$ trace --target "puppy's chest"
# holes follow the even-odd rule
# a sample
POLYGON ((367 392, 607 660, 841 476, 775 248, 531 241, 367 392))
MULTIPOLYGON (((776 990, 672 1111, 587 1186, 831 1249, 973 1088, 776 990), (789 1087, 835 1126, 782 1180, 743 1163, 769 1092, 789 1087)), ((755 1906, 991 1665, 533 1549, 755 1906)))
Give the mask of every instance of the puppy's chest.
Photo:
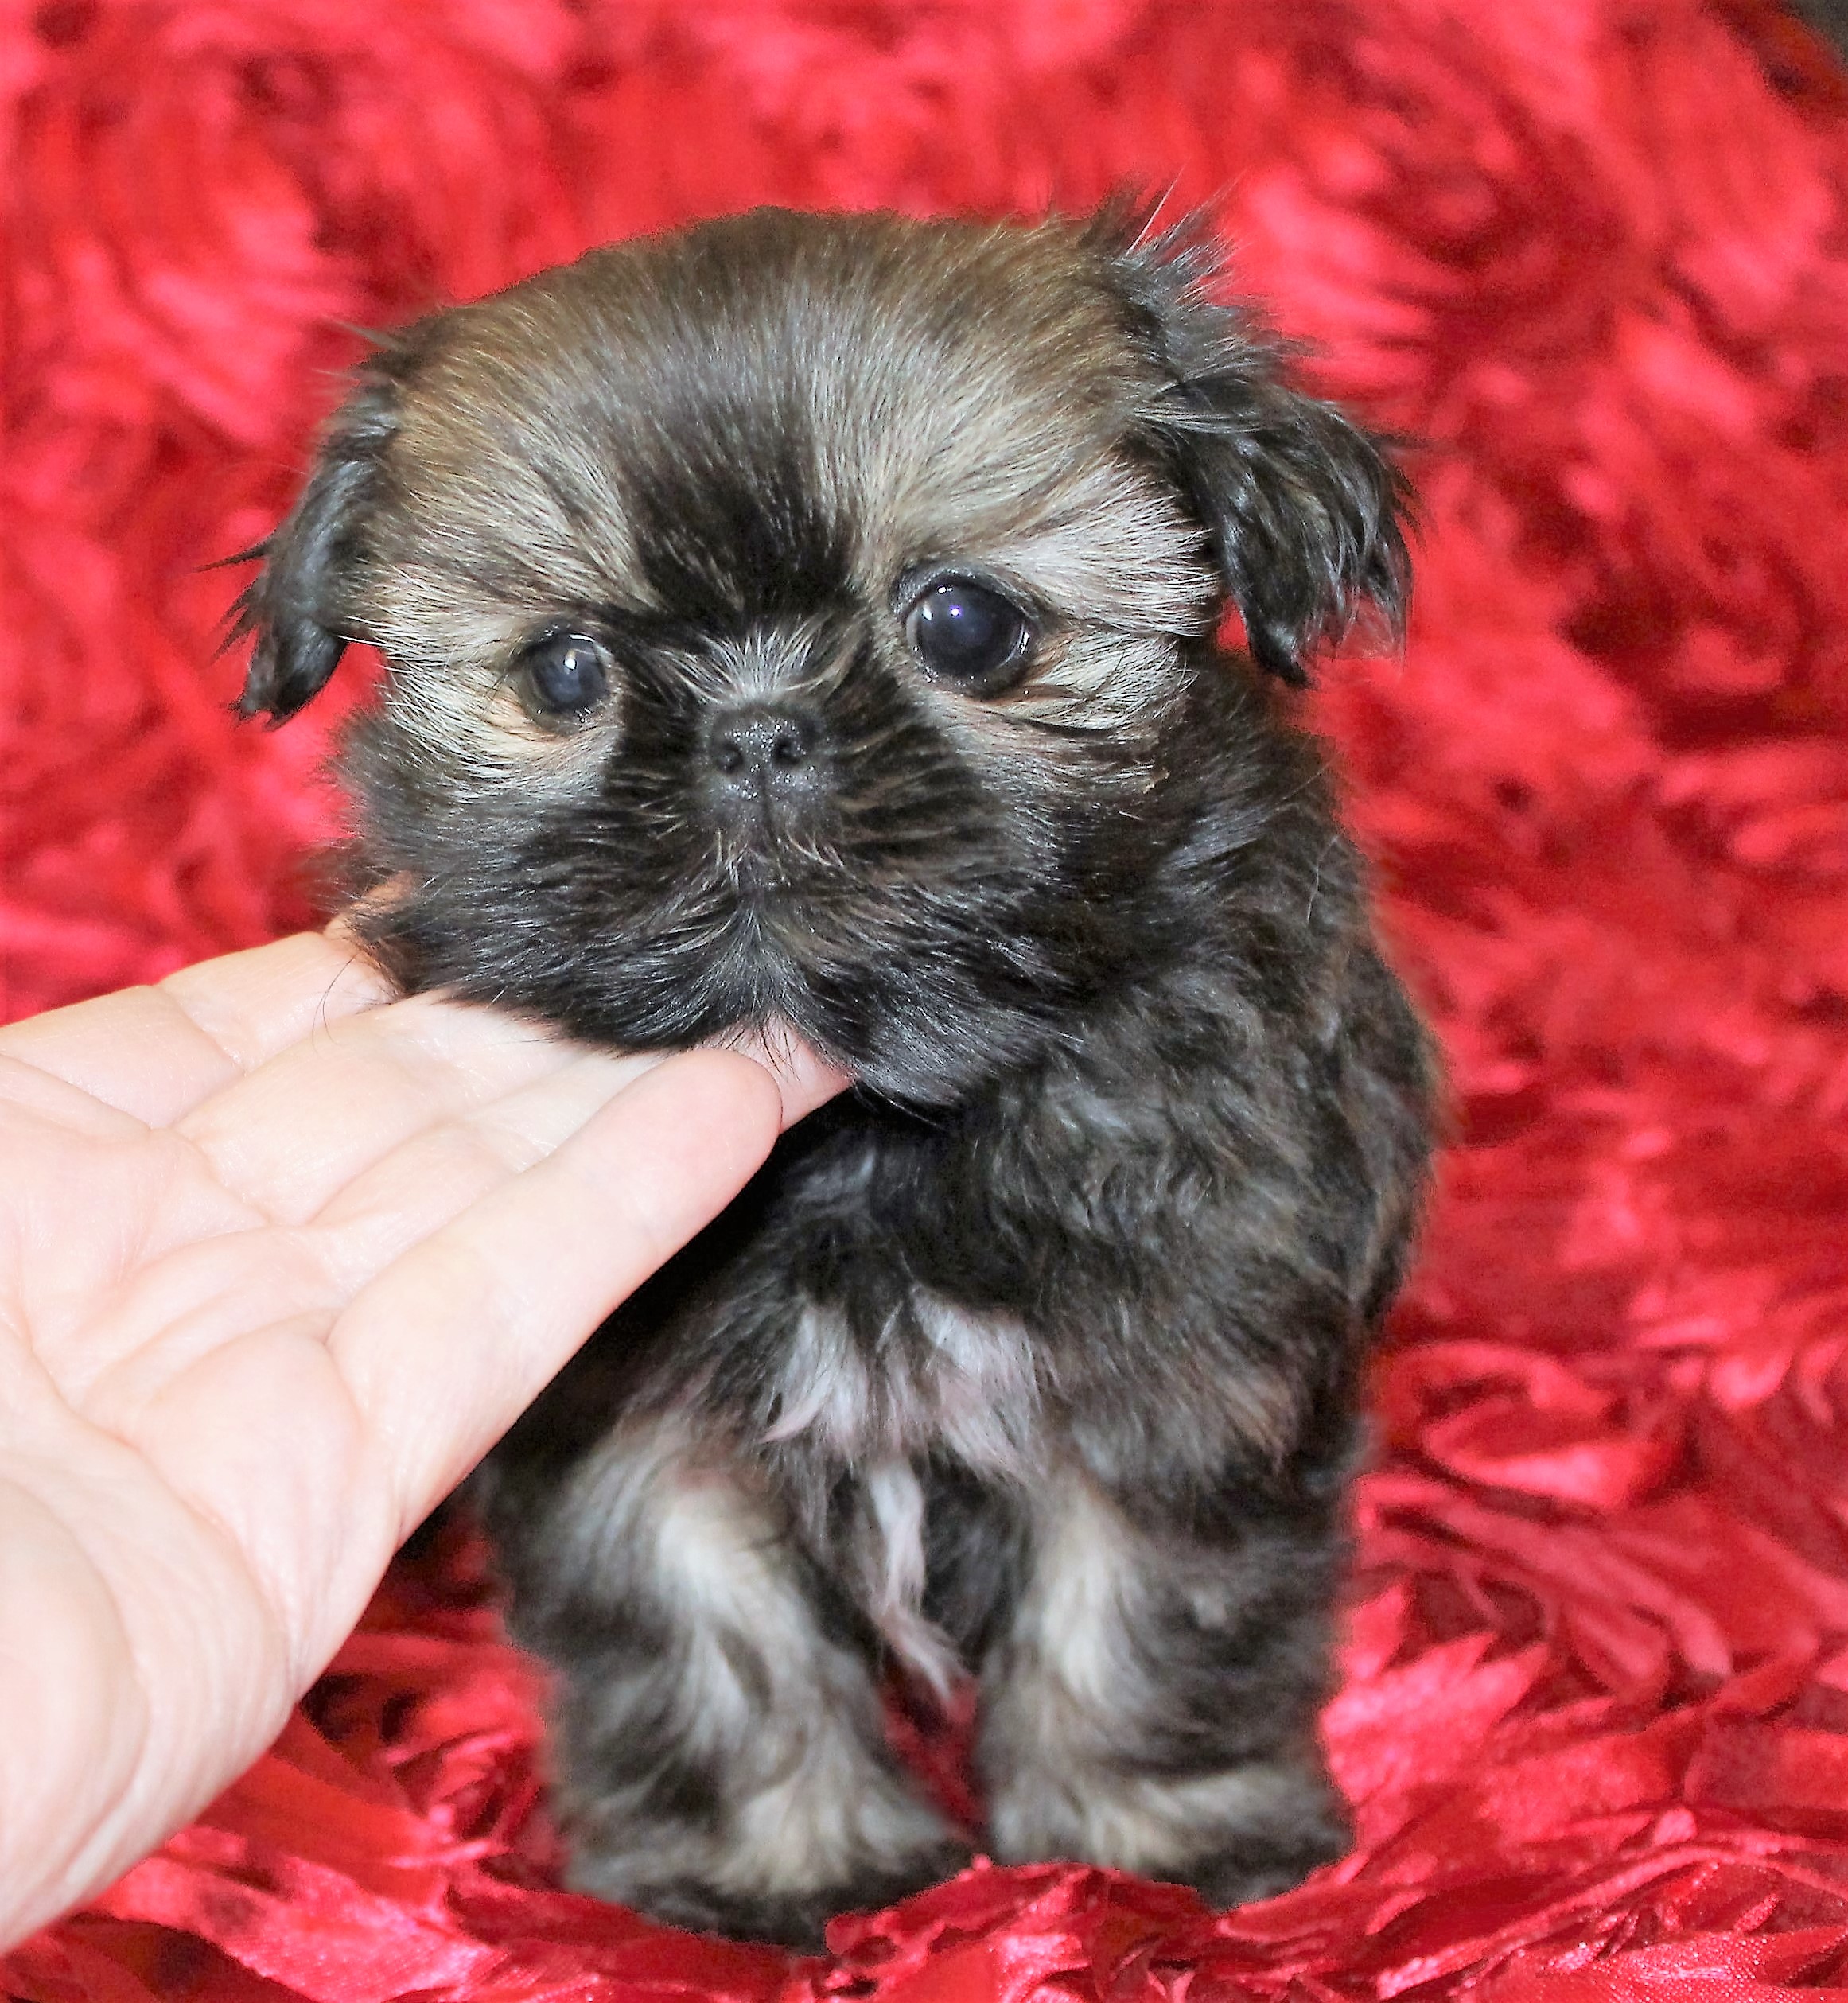
POLYGON ((922 1288, 913 1288, 877 1318, 822 1301, 804 1301, 795 1314, 768 1380, 760 1418, 766 1445, 800 1445, 848 1466, 863 1466, 931 1454, 947 1455, 976 1471, 998 1476, 1025 1476, 1037 1458, 1042 1390, 1038 1344, 1017 1316, 967 1309, 922 1288))
MULTIPOLYGON (((808 1236, 790 1230, 788 1213, 757 1250, 776 1278, 739 1286, 729 1356, 706 1381, 723 1429, 768 1477, 800 1533, 902 1663, 943 1692, 970 1664, 931 1595, 933 1495, 946 1463, 958 1464, 993 1496, 1023 1495, 1048 1464, 1041 1425, 1045 1351, 1021 1313, 971 1306, 915 1278, 920 1246, 890 1229, 842 1231, 838 1210, 832 1226, 808 1236)), ((749 1246, 740 1247, 740 1266, 753 1264, 749 1246)))
MULTIPOLYGON (((1107 1275, 1076 1271, 1072 1254, 1094 1231, 1092 1179, 1102 1173, 1077 1121, 1058 1117, 1064 1097, 1047 1094, 999 1140, 1008 1117, 996 1108, 951 1131, 905 1126, 845 1107, 830 1144, 797 1161, 753 1238, 736 1247, 729 1285, 754 1303, 732 1327, 757 1354, 744 1410, 734 1394, 728 1416, 767 1445, 856 1468, 893 1459, 950 1458, 986 1476, 1026 1477, 1041 1460, 1042 1416, 1054 1383, 1116 1322, 1107 1275), (1075 1159, 1059 1161, 1033 1130, 1045 1124, 1075 1159)), ((1122 1161, 1107 1138, 1100 1153, 1122 1161)))

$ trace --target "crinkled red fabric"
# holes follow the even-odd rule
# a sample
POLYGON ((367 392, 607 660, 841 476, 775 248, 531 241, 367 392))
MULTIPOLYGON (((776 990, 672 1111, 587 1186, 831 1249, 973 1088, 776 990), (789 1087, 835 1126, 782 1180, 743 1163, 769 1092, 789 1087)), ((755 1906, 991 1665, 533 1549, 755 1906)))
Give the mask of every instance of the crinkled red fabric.
MULTIPOLYGON (((1359 1563, 1327 1743, 1360 1831, 1352 1857, 1267 1905, 1215 1915, 1187 1892, 1069 1865, 975 1870, 882 1915, 838 1922, 826 1960, 680 1935, 558 1890, 539 1778, 535 1673, 505 1645, 467 1541, 404 1563, 277 1748, 190 1830, 5 1964, 5 1986, 34 2003, 385 2003, 393 1998, 904 1999, 1491 1997, 1497 2003, 1848 1991, 1848 87, 1821 49, 1764 0, 9 0, 0 10, 0 81, 10 138, 0 777, 6 1009, 23 1013, 270 935, 312 915, 304 858, 338 819, 318 774, 329 714, 271 736, 228 722, 237 666, 212 656, 232 578, 198 567, 260 535, 283 506, 352 333, 511 280, 595 240, 758 201, 990 212, 1088 204, 1124 181, 1222 202, 1244 282, 1323 350, 1323 383, 1407 435, 1424 510, 1417 609, 1404 659, 1336 663, 1315 706, 1351 774, 1353 816, 1381 865, 1392 932, 1450 1052, 1457 1127, 1423 1259, 1372 1380, 1380 1452, 1357 1495, 1359 1563)), ((899 1721, 955 1799, 956 1740, 899 1721)))

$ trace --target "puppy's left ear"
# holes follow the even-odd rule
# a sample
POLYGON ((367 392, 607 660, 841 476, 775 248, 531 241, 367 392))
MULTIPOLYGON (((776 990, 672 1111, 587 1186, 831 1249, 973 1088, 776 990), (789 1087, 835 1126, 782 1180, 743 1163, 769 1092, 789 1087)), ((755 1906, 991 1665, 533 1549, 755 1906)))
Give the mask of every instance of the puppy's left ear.
POLYGON ((1220 573, 1243 618, 1251 654, 1261 666, 1293 685, 1307 683, 1306 663, 1319 644, 1339 640, 1365 600, 1372 601, 1396 636, 1403 632, 1410 575, 1401 520, 1410 504, 1407 484, 1377 445, 1333 406, 1290 387, 1281 373, 1288 351, 1216 296, 1220 260, 1204 224, 1196 220, 1155 235, 1136 213, 1107 209, 1088 230, 1136 338, 1155 364, 1161 385, 1142 417, 1146 438, 1174 476, 1208 532, 1220 573))
POLYGON ((398 427, 397 356, 388 349, 366 364, 352 393, 326 427, 309 479, 288 515, 270 536, 245 554, 262 559, 263 568, 236 601, 226 644, 255 636, 245 684, 236 708, 242 718, 264 714, 281 723, 305 704, 329 679, 350 638, 352 585, 362 555, 365 527, 375 498, 381 455, 398 427))

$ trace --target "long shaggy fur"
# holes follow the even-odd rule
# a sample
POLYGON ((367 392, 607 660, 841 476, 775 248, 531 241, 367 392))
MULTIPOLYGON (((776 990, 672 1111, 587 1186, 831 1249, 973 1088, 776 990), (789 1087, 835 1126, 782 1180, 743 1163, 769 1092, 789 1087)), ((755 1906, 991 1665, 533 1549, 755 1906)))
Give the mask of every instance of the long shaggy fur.
MULTIPOLYGON (((5 536, 0 538, 0 1013, 68 1002, 325 916, 309 854, 342 825, 325 750, 378 666, 363 649, 286 729, 225 729, 241 665, 212 658, 231 574, 208 566, 274 529, 363 340, 616 239, 757 204, 998 216, 1091 203, 1125 181, 1216 204, 1240 282, 1317 349, 1313 381, 1418 445, 1418 596, 1403 660, 1326 659, 1304 710, 1333 740, 1395 949, 1443 1039, 1456 1129, 1414 1274, 1368 1375, 1374 1453, 1352 1495, 1356 1562, 1322 1737, 1357 1830, 1352 1861, 1262 1910, 1208 1920, 1192 1893, 1072 1863, 971 1872, 873 1918, 837 1922, 824 1962, 677 1934, 555 1889, 558 1851, 539 1791, 539 1678, 505 1639, 471 1538, 407 1559, 270 1756, 91 1909, 5 1958, 0 1988, 33 2002, 352 1999, 387 1993, 1017 1999, 1024 1987, 1165 1997, 1532 1997, 1839 1984, 1848 1932, 1842 1308, 1848 1279, 1848 840, 1847 78, 1779 0, 748 0, 51 1, 0 11, 6 164, 5 536)), ((893 1713, 887 1727, 947 1791, 962 1751, 893 1713)))
POLYGON ((1340 413, 1289 387, 1276 348, 1218 296, 1195 239, 1099 222, 1026 230, 761 213, 607 251, 410 329, 368 369, 242 607, 255 640, 243 707, 286 717, 331 672, 345 636, 374 640, 391 665, 384 703, 352 744, 365 935, 403 983, 512 1005, 584 1037, 632 1048, 793 1031, 853 1072, 859 1090, 791 1138, 732 1212, 616 1316, 495 1457, 481 1488, 522 1635, 559 1670, 558 1779, 579 1884, 671 1918, 800 1942, 834 1912, 940 1877, 961 1856, 955 1833, 909 1791, 881 1742, 875 1686, 889 1657, 938 1686, 978 1678, 992 1848, 1010 1859, 1072 1855, 1195 1883, 1220 1904, 1281 1889, 1340 1847, 1342 1822, 1314 1744, 1364 1345, 1397 1286, 1429 1149, 1432 1079, 1422 1032, 1371 942, 1360 874, 1313 748, 1280 720, 1253 667, 1214 641, 1228 601, 1281 675, 1368 597, 1396 618, 1405 581, 1396 476, 1340 413), (924 651, 908 609, 945 578, 1014 609, 1032 651, 1002 686, 964 686, 924 651), (545 694, 559 639, 601 666, 594 700, 560 714, 545 694))

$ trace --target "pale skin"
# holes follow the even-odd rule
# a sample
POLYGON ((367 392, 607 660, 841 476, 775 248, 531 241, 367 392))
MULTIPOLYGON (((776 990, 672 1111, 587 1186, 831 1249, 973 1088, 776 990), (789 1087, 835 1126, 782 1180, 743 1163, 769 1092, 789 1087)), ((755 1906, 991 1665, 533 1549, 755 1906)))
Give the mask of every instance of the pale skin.
POLYGON ((355 1624, 398 1545, 508 1425, 604 1315, 737 1193, 786 1126, 844 1082, 807 1056, 712 1051, 628 1058, 589 1051, 493 1012, 425 998, 396 1002, 337 935, 301 936, 0 1030, 0 1948, 99 1891, 198 1810, 263 1752, 355 1624))

